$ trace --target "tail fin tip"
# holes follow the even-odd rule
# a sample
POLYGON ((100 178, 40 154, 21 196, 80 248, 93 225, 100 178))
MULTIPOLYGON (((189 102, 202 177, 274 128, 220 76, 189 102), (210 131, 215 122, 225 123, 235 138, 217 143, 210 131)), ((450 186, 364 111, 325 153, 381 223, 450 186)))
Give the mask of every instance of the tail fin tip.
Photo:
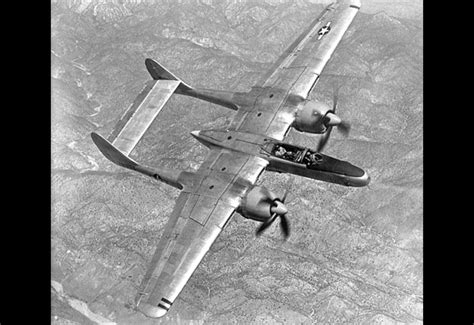
POLYGON ((145 65, 148 71, 154 80, 173 80, 180 81, 181 83, 179 87, 177 87, 184 91, 192 89, 189 85, 184 82, 168 70, 162 65, 158 62, 150 58, 146 58, 145 61, 145 65))
POLYGON ((118 165, 126 168, 133 169, 137 164, 136 162, 127 156, 119 150, 111 143, 104 138, 98 133, 92 132, 91 137, 94 143, 105 157, 112 162, 118 165))
POLYGON ((161 79, 170 80, 176 80, 178 81, 179 79, 160 64, 156 61, 150 58, 146 58, 145 63, 146 67, 153 79, 157 80, 161 79))

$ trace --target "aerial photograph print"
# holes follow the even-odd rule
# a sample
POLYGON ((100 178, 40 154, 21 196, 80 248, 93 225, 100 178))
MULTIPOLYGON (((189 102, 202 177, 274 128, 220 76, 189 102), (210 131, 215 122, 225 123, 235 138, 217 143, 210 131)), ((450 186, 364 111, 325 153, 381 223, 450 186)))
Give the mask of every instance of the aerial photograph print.
POLYGON ((423 0, 51 0, 51 325, 88 324, 423 324, 423 0))

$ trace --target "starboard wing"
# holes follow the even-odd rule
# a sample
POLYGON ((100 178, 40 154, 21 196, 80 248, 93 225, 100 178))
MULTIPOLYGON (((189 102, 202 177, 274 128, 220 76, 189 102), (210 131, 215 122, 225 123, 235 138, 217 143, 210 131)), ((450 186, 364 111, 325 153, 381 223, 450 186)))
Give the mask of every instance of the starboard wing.
POLYGON ((359 10, 361 5, 360 0, 340 0, 329 5, 318 18, 314 20, 306 30, 298 38, 283 54, 277 61, 270 71, 263 78, 259 84, 263 87, 270 87, 287 89, 291 95, 300 97, 306 99, 318 80, 321 73, 359 10))
POLYGON ((240 107, 228 129, 264 134, 279 140, 283 140, 295 118, 295 105, 300 102, 306 100, 316 84, 323 70, 352 21, 360 8, 360 0, 341 0, 329 5, 318 18, 313 21, 310 25, 283 54, 269 71, 253 89, 256 99, 250 107, 240 107))
POLYGON ((167 312, 211 246, 228 222, 245 194, 256 181, 269 162, 261 158, 238 153, 214 149, 196 173, 192 181, 193 185, 187 187, 180 193, 151 262, 142 282, 136 301, 138 309, 149 317, 161 317, 167 312))

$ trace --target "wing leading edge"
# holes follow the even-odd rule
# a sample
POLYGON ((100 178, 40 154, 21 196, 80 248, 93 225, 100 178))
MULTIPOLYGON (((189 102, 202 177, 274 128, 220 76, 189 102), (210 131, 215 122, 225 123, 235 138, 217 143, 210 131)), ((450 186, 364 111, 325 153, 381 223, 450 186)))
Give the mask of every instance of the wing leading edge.
POLYGON ((149 317, 161 317, 167 312, 213 243, 239 206, 244 195, 255 182, 268 163, 265 159, 227 151, 214 149, 196 173, 194 178, 190 181, 191 185, 185 188, 180 194, 154 254, 148 270, 145 275, 135 302, 139 310, 149 317))

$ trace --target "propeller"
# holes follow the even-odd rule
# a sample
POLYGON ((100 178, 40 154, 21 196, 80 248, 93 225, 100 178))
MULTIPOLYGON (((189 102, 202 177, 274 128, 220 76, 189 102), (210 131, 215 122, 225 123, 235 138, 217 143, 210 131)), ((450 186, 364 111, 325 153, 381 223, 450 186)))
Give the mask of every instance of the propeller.
POLYGON ((261 235, 279 216, 280 220, 280 225, 285 241, 289 236, 290 230, 289 223, 285 215, 286 215, 288 211, 284 204, 285 201, 290 188, 290 186, 288 186, 284 194, 282 199, 277 199, 273 200, 273 203, 270 209, 270 211, 272 214, 270 218, 264 222, 262 224, 257 230, 256 233, 257 236, 261 235))
POLYGON ((326 126, 327 130, 318 144, 317 151, 320 152, 323 150, 329 139, 333 126, 336 126, 339 132, 341 132, 346 138, 349 134, 351 126, 349 122, 342 119, 335 114, 336 112, 338 97, 340 86, 334 91, 333 102, 333 106, 332 110, 328 111, 324 117, 322 123, 326 126))

